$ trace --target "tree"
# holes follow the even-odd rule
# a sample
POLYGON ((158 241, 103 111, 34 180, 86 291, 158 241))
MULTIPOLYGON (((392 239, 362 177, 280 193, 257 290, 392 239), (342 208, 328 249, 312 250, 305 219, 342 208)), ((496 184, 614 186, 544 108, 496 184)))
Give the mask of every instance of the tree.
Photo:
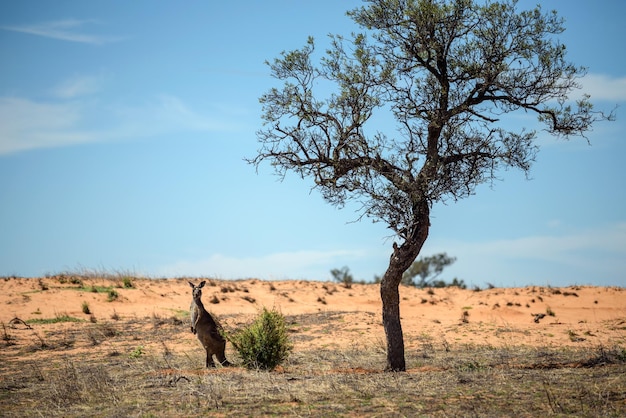
POLYGON ((354 279, 347 266, 345 266, 340 269, 332 269, 330 272, 336 282, 342 283, 347 289, 351 288, 354 281, 354 279))
MULTIPOLYGON (((433 287, 445 287, 445 282, 441 281, 433 282, 441 273, 443 269, 456 261, 456 257, 450 257, 445 253, 440 253, 429 257, 421 257, 412 263, 412 264, 403 274, 402 282, 403 284, 415 286, 421 288, 432 286, 433 287), (419 277, 419 282, 414 280, 415 277, 419 277)), ((457 280, 455 284, 459 283, 457 280)))
POLYGON ((452 282, 448 283, 441 280, 437 280, 433 282, 432 287, 457 287, 461 289, 466 289, 467 287, 464 281, 455 277, 452 281, 452 282))
POLYGON ((267 159, 281 177, 291 170, 302 177, 310 177, 326 201, 341 208, 350 199, 363 204, 360 219, 365 216, 389 226, 396 238, 387 268, 380 283, 383 319, 387 345, 387 371, 405 371, 404 343, 400 317, 399 287, 403 275, 419 254, 429 234, 431 208, 435 202, 460 199, 472 195, 478 185, 495 180, 497 171, 514 167, 528 173, 537 151, 536 130, 512 130, 501 117, 511 112, 535 114, 547 132, 558 137, 584 136, 594 122, 613 117, 594 111, 587 95, 574 103, 568 99, 586 70, 566 61, 565 49, 556 36, 564 30, 563 22, 554 11, 545 13, 541 8, 517 12, 517 1, 429 0, 366 0, 367 5, 347 13, 364 31, 347 38, 330 35, 330 47, 314 66, 315 43, 311 37, 302 49, 284 52, 269 65, 272 76, 284 83, 262 95, 264 127, 256 135, 261 146, 256 157, 248 161, 257 166, 267 159), (381 113, 392 115, 397 126, 390 134, 377 131, 372 116, 381 113))

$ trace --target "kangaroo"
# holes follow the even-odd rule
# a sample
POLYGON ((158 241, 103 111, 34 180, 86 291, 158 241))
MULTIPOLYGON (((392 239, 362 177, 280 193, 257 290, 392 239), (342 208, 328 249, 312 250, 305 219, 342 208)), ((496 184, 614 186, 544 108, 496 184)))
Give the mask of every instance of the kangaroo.
POLYGON ((206 358, 205 367, 215 367, 213 355, 217 357, 218 362, 223 366, 229 366, 230 364, 224 355, 226 342, 224 338, 220 333, 221 328, 212 317, 205 309, 201 299, 202 293, 201 288, 207 283, 203 281, 196 287, 191 281, 189 284, 192 288, 192 301, 190 307, 191 332, 196 335, 198 339, 206 350, 206 358))

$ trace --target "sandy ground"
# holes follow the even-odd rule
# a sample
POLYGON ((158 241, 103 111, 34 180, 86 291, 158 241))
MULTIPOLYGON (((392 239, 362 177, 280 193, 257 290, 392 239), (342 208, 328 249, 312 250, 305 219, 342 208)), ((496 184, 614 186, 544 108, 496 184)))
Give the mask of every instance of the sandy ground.
MULTIPOLYGON (((607 347, 626 344, 626 288, 575 286, 564 288, 531 287, 519 288, 497 288, 478 291, 447 288, 424 290, 401 286, 401 312, 406 348, 411 349, 427 341, 439 344, 470 344, 495 346, 526 345, 540 347, 578 346, 607 347)), ((255 280, 225 281, 207 279, 203 293, 203 301, 208 310, 218 317, 226 329, 233 329, 252 320, 262 307, 275 308, 291 319, 291 331, 300 336, 295 348, 347 348, 357 345, 385 348, 384 333, 381 320, 381 305, 378 285, 354 284, 350 289, 336 283, 298 281, 269 281, 255 280)), ((184 318, 191 300, 191 289, 186 279, 133 279, 134 288, 123 288, 121 282, 109 279, 83 279, 83 290, 67 278, 49 277, 45 278, 6 278, 0 280, 0 322, 8 326, 15 317, 25 321, 37 318, 54 318, 62 314, 84 319, 89 323, 90 316, 82 312, 82 304, 86 302, 95 319, 101 324, 116 316, 121 318, 174 317, 184 318), (119 296, 115 301, 107 301, 107 293, 89 291, 92 286, 113 287, 119 296)), ((80 326, 80 324, 32 325, 43 330, 47 328, 80 326)), ((190 332, 183 343, 186 347, 197 343, 190 332)), ((192 279, 197 283, 203 279, 192 279)))

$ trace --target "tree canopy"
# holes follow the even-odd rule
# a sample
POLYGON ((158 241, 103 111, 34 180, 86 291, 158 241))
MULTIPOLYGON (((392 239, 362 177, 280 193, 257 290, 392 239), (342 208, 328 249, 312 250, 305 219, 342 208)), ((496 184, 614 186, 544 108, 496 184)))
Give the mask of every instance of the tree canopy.
POLYGON ((537 129, 511 127, 503 116, 509 113, 535 114, 546 132, 561 138, 584 135, 596 121, 612 117, 594 111, 588 95, 572 102, 570 94, 580 87, 579 80, 587 70, 566 61, 566 48, 557 37, 564 29, 563 21, 554 11, 544 12, 539 5, 531 10, 517 11, 517 1, 431 0, 365 0, 366 5, 347 13, 364 31, 348 38, 330 35, 331 46, 320 56, 316 55, 314 38, 309 38, 304 48, 285 52, 268 64, 273 77, 283 83, 262 95, 264 128, 258 132, 259 154, 249 162, 257 165, 268 160, 282 177, 288 170, 313 179, 316 187, 328 202, 341 207, 349 198, 362 204, 362 215, 387 225, 396 235, 389 266, 381 282, 384 327, 387 338, 387 370, 404 370, 404 347, 400 320, 398 287, 404 274, 419 254, 429 232, 431 205, 442 200, 455 200, 472 195, 480 184, 494 180, 501 169, 516 168, 528 173, 537 153, 537 129), (380 112, 391 114, 396 125, 394 130, 379 131, 373 116, 380 112))

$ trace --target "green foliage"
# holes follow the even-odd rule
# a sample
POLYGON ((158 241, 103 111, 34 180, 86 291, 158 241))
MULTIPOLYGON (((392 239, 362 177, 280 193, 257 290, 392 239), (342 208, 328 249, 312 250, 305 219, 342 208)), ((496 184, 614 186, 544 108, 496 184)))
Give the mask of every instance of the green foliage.
POLYGON ((420 205, 472 196, 479 185, 496 179, 498 170, 517 168, 528 173, 537 153, 536 132, 532 127, 510 128, 499 115, 510 113, 533 114, 551 135, 567 137, 584 134, 598 121, 614 118, 594 110, 586 95, 576 103, 569 99, 587 70, 567 61, 558 35, 564 30, 563 21, 554 13, 544 13, 542 8, 518 12, 517 1, 488 2, 470 1, 417 1, 369 0, 366 5, 348 13, 366 33, 355 33, 350 37, 330 35, 330 47, 317 56, 313 37, 302 48, 283 52, 280 57, 267 62, 271 75, 280 83, 260 97, 264 127, 257 134, 261 147, 257 156, 249 161, 257 166, 266 159, 281 177, 288 171, 313 179, 325 199, 340 208, 351 198, 362 203, 362 215, 385 223, 402 238, 408 238, 418 225, 419 216, 428 213, 417 209, 420 205), (375 115, 391 113, 396 125, 388 136, 378 130, 375 115))
POLYGON ((484 369, 484 365, 483 367, 478 361, 470 360, 468 361, 462 362, 456 365, 456 369, 459 371, 466 372, 476 372, 484 369))
MULTIPOLYGON (((94 293, 107 293, 107 301, 111 302, 118 299, 119 295, 117 291, 111 286, 99 286, 94 285, 87 287, 81 287, 76 290, 81 290, 88 291, 94 293)), ((130 283, 132 287, 132 282, 130 282, 130 283)), ((125 284, 124 287, 128 287, 125 284)))
POLYGON ((435 280, 442 272, 444 268, 452 264, 456 261, 456 257, 450 257, 445 253, 441 253, 428 257, 421 257, 415 261, 403 275, 402 284, 414 286, 419 288, 430 287, 435 287, 458 286, 462 288, 466 287, 463 281, 455 278, 451 284, 447 284, 441 280, 435 280), (416 276, 420 279, 415 281, 416 276))
POLYGON ((134 284, 131 277, 126 276, 122 278, 122 284, 124 288, 134 288, 134 284))
POLYGON ((110 303, 111 302, 115 300, 119 297, 119 294, 114 289, 110 289, 108 292, 108 296, 107 299, 110 303))
POLYGON ((292 349, 292 345, 289 340, 284 317, 281 313, 275 310, 268 311, 265 307, 253 323, 231 335, 224 332, 226 338, 231 342, 241 357, 245 366, 250 369, 255 369, 272 370, 286 360, 289 354, 292 349))
POLYGON ((86 314, 90 314, 91 313, 90 308, 88 302, 84 301, 82 304, 82 312, 86 314))
POLYGON ((83 291, 87 291, 93 293, 108 293, 114 287, 110 286, 96 286, 98 285, 85 286, 81 283, 81 287, 73 288, 76 290, 83 291))
POLYGON ((68 322, 85 322, 81 319, 69 316, 66 314, 62 314, 64 315, 59 315, 54 318, 35 318, 24 321, 29 324, 50 324, 68 322))
POLYGON ((454 278, 450 283, 446 282, 443 280, 434 280, 429 284, 426 286, 431 287, 439 288, 448 287, 458 287, 461 289, 466 289, 467 285, 465 284, 464 280, 456 278, 454 278))
POLYGON ((75 284, 78 285, 82 287, 83 285, 83 284, 82 280, 78 277, 73 276, 69 279, 71 284, 75 284))
POLYGON ((340 269, 332 269, 330 272, 336 282, 342 283, 346 288, 351 288, 352 284, 353 284, 354 280, 353 276, 351 275, 347 266, 345 266, 340 269))
POLYGON ((143 346, 140 345, 131 352, 129 356, 131 358, 136 359, 140 357, 144 354, 144 351, 143 346))

